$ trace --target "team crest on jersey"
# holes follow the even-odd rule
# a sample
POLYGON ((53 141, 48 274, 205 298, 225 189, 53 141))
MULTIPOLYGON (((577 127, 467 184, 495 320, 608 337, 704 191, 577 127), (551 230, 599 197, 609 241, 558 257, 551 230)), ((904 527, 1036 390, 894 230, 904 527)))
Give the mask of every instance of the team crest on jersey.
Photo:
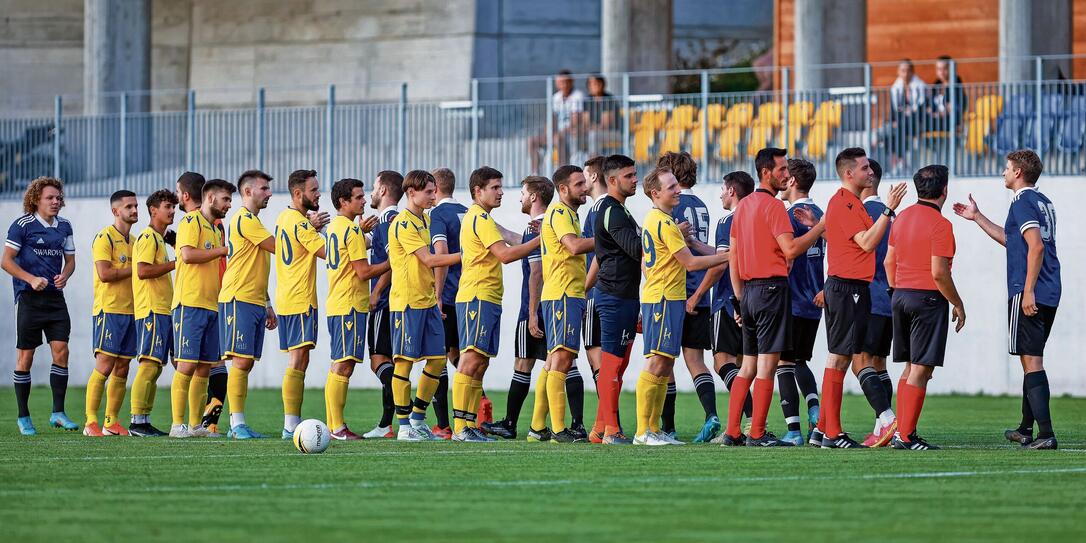
POLYGON ((122 253, 119 258, 120 263, 123 264, 127 262, 127 255, 123 255, 122 253))
POLYGON ((212 243, 209 241, 205 241, 204 246, 205 249, 211 249, 212 247, 212 243))

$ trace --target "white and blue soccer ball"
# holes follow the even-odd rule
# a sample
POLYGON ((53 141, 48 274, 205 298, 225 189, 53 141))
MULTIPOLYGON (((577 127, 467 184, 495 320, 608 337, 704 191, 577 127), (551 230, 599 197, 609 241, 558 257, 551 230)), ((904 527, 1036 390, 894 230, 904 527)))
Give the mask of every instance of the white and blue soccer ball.
POLYGON ((304 454, 319 454, 324 452, 328 448, 331 437, 331 433, 327 425, 322 421, 315 419, 308 419, 301 422, 296 428, 293 435, 293 442, 298 451, 304 454))

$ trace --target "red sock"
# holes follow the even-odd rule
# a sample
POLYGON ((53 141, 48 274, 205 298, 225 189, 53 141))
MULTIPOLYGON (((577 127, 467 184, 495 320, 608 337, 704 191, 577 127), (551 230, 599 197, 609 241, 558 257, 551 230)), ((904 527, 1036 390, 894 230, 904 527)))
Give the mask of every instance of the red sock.
POLYGON ((616 412, 618 400, 618 391, 616 387, 618 379, 618 370, 622 359, 605 351, 601 355, 600 371, 597 380, 597 386, 599 398, 597 413, 598 426, 602 426, 601 431, 605 432, 609 429, 617 429, 616 412))
POLYGON ((905 439, 911 434, 914 428, 912 422, 913 419, 912 414, 915 408, 914 395, 913 391, 914 387, 903 380, 899 382, 898 393, 897 413, 898 427, 897 431, 900 436, 905 439))
POLYGON ((825 374, 826 382, 824 385, 824 395, 822 411, 825 411, 825 428, 824 432, 827 437, 835 438, 843 433, 841 425, 841 406, 843 391, 843 383, 845 376, 845 371, 831 368, 827 368, 825 374))
POLYGON ((827 409, 827 393, 829 388, 831 368, 825 368, 822 383, 822 391, 820 403, 819 418, 816 427, 820 432, 825 433, 825 425, 827 409))
POLYGON ((743 413, 743 406, 751 385, 751 380, 738 375, 734 380, 731 388, 729 400, 728 423, 726 433, 733 438, 737 438, 741 433, 740 424, 743 413))
POLYGON ((774 387, 774 379, 769 379, 755 378, 753 385, 753 405, 752 424, 750 432, 750 436, 756 439, 761 437, 765 434, 768 412, 772 399, 774 387))
POLYGON ((926 396, 926 388, 913 386, 913 396, 910 402, 912 408, 911 411, 912 415, 910 421, 912 431, 909 433, 914 433, 916 430, 926 396))

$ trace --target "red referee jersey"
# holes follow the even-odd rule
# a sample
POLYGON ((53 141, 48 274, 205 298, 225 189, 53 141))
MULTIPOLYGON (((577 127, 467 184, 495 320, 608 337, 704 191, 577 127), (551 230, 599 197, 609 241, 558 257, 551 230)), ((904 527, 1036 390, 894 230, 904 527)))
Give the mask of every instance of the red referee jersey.
POLYGON ((895 288, 930 290, 938 290, 932 275, 932 256, 945 257, 952 260, 956 250, 956 245, 951 222, 944 217, 936 205, 922 201, 902 211, 896 219, 889 240, 889 245, 894 247, 896 264, 895 288))
POLYGON ((788 273, 787 261, 776 239, 778 235, 793 232, 789 218, 783 202, 764 189, 759 189, 740 201, 734 213, 731 232, 739 249, 737 267, 740 277, 745 281, 755 279, 775 277, 787 277, 788 273))
POLYGON ((855 235, 866 230, 872 226, 873 222, 860 199, 842 186, 829 201, 825 214, 825 230, 824 237, 827 243, 827 255, 828 275, 846 279, 861 280, 871 282, 875 273, 875 252, 866 252, 854 240, 855 235))

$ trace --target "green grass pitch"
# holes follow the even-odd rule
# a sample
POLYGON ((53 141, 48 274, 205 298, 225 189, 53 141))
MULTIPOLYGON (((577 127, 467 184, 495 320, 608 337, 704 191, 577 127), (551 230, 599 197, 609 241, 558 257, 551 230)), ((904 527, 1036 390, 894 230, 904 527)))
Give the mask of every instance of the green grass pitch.
MULTIPOLYGON (((931 541, 1081 541, 1086 527, 1086 399, 1055 398, 1051 404, 1062 450, 1021 452, 1002 439, 1002 430, 1018 421, 1019 399, 1004 397, 934 396, 926 401, 921 434, 945 450, 922 452, 888 450, 824 451, 811 448, 769 450, 725 449, 712 445, 653 448, 514 442, 486 444, 366 442, 334 443, 323 455, 301 455, 279 438, 256 441, 89 438, 48 428, 49 390, 38 387, 30 400, 40 436, 26 439, 16 434, 13 389, 0 389, 4 418, 0 427, 0 541, 256 541, 596 541, 931 541)), ((256 430, 279 436, 281 400, 277 390, 256 390, 249 395, 249 421, 256 430)), ((346 415, 355 430, 369 430, 379 409, 378 391, 351 390, 346 415)), ((871 427, 871 412, 861 396, 845 396, 845 427, 860 435, 871 427)), ((694 395, 682 394, 678 400, 680 438, 690 439, 700 426, 701 410, 694 395)), ((306 390, 305 417, 323 418, 322 390, 306 390)), ((163 386, 156 403, 154 424, 168 429, 169 393, 163 386)), ((82 388, 69 392, 68 413, 82 423, 82 388)), ((633 393, 625 393, 622 411, 626 426, 634 425, 633 393)), ((779 407, 774 403, 770 426, 779 436, 783 431, 779 407)), ((519 429, 524 437, 532 404, 529 397, 519 429)), ((504 411, 504 394, 491 393, 499 417, 504 411)), ((586 412, 594 413, 594 396, 586 394, 586 412)))

